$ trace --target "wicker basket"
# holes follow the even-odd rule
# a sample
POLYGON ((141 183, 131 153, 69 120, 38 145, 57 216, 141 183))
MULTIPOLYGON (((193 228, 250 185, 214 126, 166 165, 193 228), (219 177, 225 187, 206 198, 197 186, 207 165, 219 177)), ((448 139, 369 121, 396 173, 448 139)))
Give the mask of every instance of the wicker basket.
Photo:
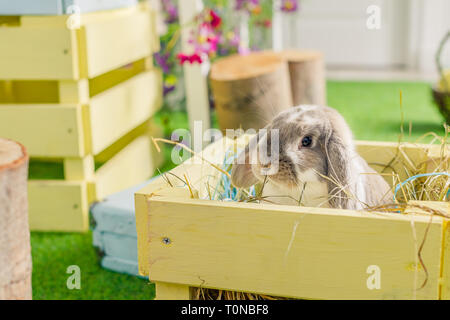
MULTIPOLYGON (((436 103, 441 113, 444 117, 447 124, 450 124, 450 88, 448 83, 443 87, 444 91, 437 89, 436 87, 432 88, 433 96, 436 103)), ((436 60, 436 65, 439 72, 443 79, 445 79, 444 70, 441 59, 444 47, 449 40, 450 42, 450 31, 448 31, 441 41, 435 58, 436 60)))
POLYGON ((441 91, 436 88, 432 88, 433 97, 435 102, 438 107, 440 112, 444 117, 446 121, 447 124, 450 124, 450 92, 442 91, 441 91))

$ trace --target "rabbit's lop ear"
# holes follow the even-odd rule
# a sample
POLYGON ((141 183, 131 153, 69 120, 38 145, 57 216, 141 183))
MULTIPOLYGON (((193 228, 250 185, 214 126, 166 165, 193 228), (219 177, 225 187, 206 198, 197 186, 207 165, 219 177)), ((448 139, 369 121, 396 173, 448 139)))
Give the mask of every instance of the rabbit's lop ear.
POLYGON ((258 139, 256 135, 255 137, 251 139, 249 143, 245 148, 238 156, 232 167, 231 180, 233 185, 239 188, 246 188, 255 184, 259 181, 255 176, 252 171, 252 165, 250 162, 250 154, 255 151, 257 147, 258 139))
POLYGON ((349 196, 348 194, 350 178, 350 154, 348 148, 344 143, 340 137, 336 135, 334 131, 332 131, 326 141, 326 147, 325 147, 327 162, 327 181, 330 207, 337 208, 348 209, 350 205, 349 196))

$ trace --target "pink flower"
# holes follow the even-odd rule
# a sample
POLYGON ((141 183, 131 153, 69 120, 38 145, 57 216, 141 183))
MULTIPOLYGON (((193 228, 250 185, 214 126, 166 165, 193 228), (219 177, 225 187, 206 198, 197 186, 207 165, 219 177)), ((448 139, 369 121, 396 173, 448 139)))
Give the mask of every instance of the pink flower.
POLYGON ((189 62, 192 64, 196 62, 200 64, 203 62, 201 56, 195 53, 196 54, 191 55, 189 59, 189 62))
POLYGON ((199 26, 198 30, 192 34, 192 38, 188 41, 194 46, 194 52, 201 54, 214 55, 217 51, 218 44, 220 40, 220 35, 217 33, 215 31, 210 24, 204 23, 199 26))
POLYGON ((200 64, 202 63, 202 59, 200 55, 196 53, 192 54, 193 55, 188 55, 180 53, 180 54, 177 55, 180 65, 184 65, 184 63, 188 62, 191 64, 195 63, 196 62, 200 64))
POLYGON ((210 17, 211 21, 210 22, 211 26, 215 29, 219 28, 222 22, 222 19, 214 10, 210 10, 210 17))
POLYGON ((179 59, 179 64, 182 65, 186 62, 189 61, 189 56, 181 53, 180 52, 177 56, 178 61, 179 59))

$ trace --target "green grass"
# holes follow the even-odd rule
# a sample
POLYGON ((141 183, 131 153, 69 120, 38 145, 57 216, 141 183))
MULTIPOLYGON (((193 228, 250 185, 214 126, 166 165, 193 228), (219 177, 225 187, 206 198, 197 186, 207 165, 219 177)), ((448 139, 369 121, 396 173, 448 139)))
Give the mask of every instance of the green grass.
MULTIPOLYGON (((154 295, 154 287, 145 280, 104 270, 99 265, 99 259, 92 245, 92 234, 58 234, 32 233, 33 279, 33 299, 152 299, 154 295), (81 269, 81 290, 69 290, 66 286, 67 279, 70 275, 66 273, 66 268, 71 265, 78 265, 81 269)), ((432 102, 428 85, 423 83, 328 82, 328 104, 341 112, 349 123, 357 139, 397 141, 400 132, 401 114, 399 103, 399 91, 403 91, 403 106, 405 129, 405 140, 412 141, 431 130, 442 135, 442 119, 432 102), (410 120, 412 124, 412 133, 409 137, 409 124, 410 120)), ((157 120, 165 129, 166 137, 176 128, 187 128, 187 115, 182 112, 163 112, 157 115, 157 120)), ((47 167, 35 166, 30 170, 31 176, 48 177, 61 176, 62 169, 57 165, 48 165, 47 167)), ((161 171, 170 169, 173 165, 167 161, 161 171)), ((170 157, 170 148, 164 148, 166 158, 170 157)))
POLYGON ((92 245, 92 233, 83 234, 39 233, 33 232, 31 236, 33 264, 33 299, 149 299, 154 299, 154 286, 144 279, 122 274, 111 272, 101 268, 99 264, 99 258, 92 245), (66 283, 71 274, 66 274, 67 266, 76 265, 80 267, 81 277, 81 290, 68 290, 66 283))
POLYGON ((383 82, 376 83, 372 82, 328 82, 328 104, 341 112, 348 122, 354 133, 356 139, 364 140, 397 141, 400 133, 401 120, 400 91, 402 91, 403 101, 404 127, 404 140, 412 142, 424 134, 431 131, 444 135, 443 120, 433 103, 429 85, 425 83, 383 82), (411 136, 409 136, 409 125, 410 121, 412 125, 411 136))

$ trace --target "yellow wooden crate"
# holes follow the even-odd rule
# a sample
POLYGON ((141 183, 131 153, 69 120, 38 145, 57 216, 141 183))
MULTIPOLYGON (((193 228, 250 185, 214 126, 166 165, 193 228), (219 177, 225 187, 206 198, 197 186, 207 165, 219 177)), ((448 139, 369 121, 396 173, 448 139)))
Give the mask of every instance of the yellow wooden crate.
POLYGON ((10 83, 11 87, 7 90, 8 84, 3 81, 3 92, 0 88, 0 135, 24 143, 31 157, 60 158, 84 157, 90 154, 97 155, 120 138, 151 117, 161 107, 162 97, 162 87, 161 72, 156 68, 145 69, 143 61, 139 61, 134 64, 94 79, 77 88, 71 86, 63 87, 64 83, 59 82, 57 86, 50 82, 16 82, 10 83), (23 101, 30 99, 28 92, 34 101, 23 101))
POLYGON ((89 204, 95 201, 99 201, 111 194, 143 182, 151 177, 156 169, 161 164, 162 158, 156 150, 150 140, 150 136, 157 136, 158 132, 153 129, 149 132, 148 121, 124 137, 96 157, 90 156, 81 159, 65 160, 62 164, 64 172, 64 180, 30 180, 28 189, 29 203, 29 215, 30 229, 37 231, 61 231, 80 232, 87 231, 89 227, 89 204), (94 168, 97 162, 104 163, 98 168, 94 168))
POLYGON ((148 129, 151 118, 162 104, 162 76, 160 70, 153 67, 151 55, 158 50, 159 43, 155 25, 155 13, 147 2, 133 7, 68 16, 0 16, 0 136, 17 140, 25 145, 31 158, 30 167, 39 162, 60 166, 63 172, 59 180, 30 180, 29 185, 30 211, 30 226, 32 230, 61 231, 86 231, 88 227, 88 204, 143 181, 151 176, 158 162, 151 157, 148 129))
POLYGON ((147 3, 132 7, 107 11, 88 13, 72 16, 65 15, 59 16, 0 16, 0 79, 11 80, 75 80, 93 78, 134 61, 147 57, 158 50, 157 33, 155 27, 155 13, 147 3))
MULTIPOLYGON (((215 201, 192 199, 190 190, 176 179, 171 179, 173 187, 169 187, 164 177, 160 177, 135 195, 140 273, 156 283, 156 299, 191 299, 191 287, 209 288, 293 298, 324 299, 450 299, 450 257, 448 220, 435 215, 431 221, 428 214, 411 209, 409 214, 381 213, 358 211, 215 201), (424 288, 419 289, 425 278, 423 269, 414 267, 418 264, 416 252, 426 231, 427 236, 422 252, 422 258, 428 273, 428 280, 424 288), (380 288, 369 289, 367 284, 372 267, 381 269, 380 288)), ((397 160, 405 156, 419 173, 433 170, 438 150, 429 146, 404 144, 400 149, 396 143, 358 142, 358 152, 370 163, 390 163, 391 167, 404 170, 405 162, 397 160)), ((217 170, 198 156, 190 159, 172 171, 176 176, 188 178, 191 188, 198 190, 200 199, 205 196, 206 179, 217 175, 217 170)), ((224 139, 208 147, 202 154, 203 159, 221 165, 226 150, 235 146, 232 140, 224 139)), ((449 211, 449 202, 424 202, 420 204, 434 207, 445 213, 449 211)))

